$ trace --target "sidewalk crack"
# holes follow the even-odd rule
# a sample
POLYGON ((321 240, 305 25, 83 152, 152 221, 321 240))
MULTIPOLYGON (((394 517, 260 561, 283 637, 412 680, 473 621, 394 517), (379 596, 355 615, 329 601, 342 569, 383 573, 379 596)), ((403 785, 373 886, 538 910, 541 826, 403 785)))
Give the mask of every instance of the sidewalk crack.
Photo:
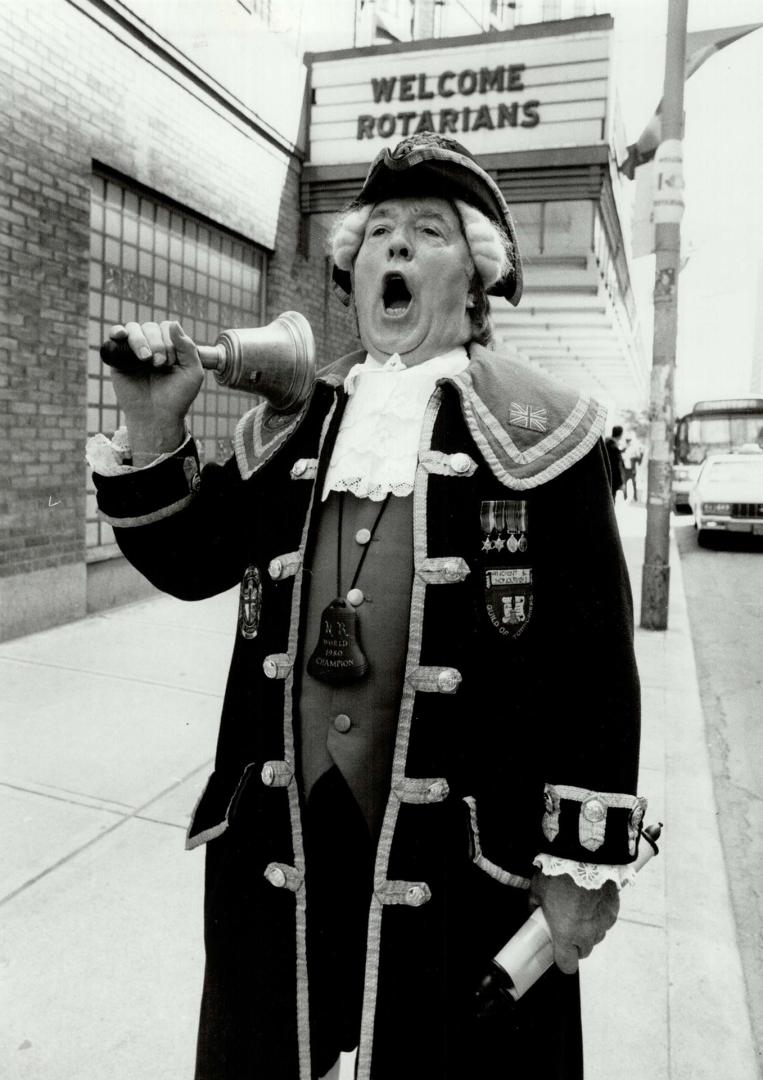
POLYGON ((81 844, 4 896, 0 897, 0 906, 2 906, 41 881, 59 868, 65 865, 83 852, 123 826, 128 822, 136 819, 145 820, 151 820, 142 817, 144 811, 159 800, 164 797, 190 779, 204 767, 209 767, 211 759, 195 767, 185 775, 129 813, 120 816, 118 821, 93 837, 81 844))

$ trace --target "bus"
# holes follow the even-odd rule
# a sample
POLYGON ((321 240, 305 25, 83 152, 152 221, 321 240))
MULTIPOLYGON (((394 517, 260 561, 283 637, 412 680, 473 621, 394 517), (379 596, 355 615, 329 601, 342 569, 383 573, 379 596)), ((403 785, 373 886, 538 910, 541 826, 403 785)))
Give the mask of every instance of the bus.
POLYGON ((763 397, 747 397, 697 401, 690 413, 676 420, 672 490, 673 507, 688 506, 689 493, 695 482, 701 465, 708 454, 728 452, 742 449, 749 450, 757 448, 763 451, 763 397))

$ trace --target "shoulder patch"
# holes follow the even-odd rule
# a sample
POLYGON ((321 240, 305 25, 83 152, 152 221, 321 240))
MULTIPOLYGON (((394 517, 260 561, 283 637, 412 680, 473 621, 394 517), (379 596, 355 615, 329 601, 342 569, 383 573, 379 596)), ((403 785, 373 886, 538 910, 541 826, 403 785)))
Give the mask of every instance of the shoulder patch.
POLYGON ((251 476, 273 457, 295 429, 305 410, 305 405, 295 414, 281 414, 272 409, 267 402, 263 402, 243 416, 237 425, 233 440, 235 456, 241 477, 245 480, 251 476))
POLYGON ((471 362, 463 372, 449 380, 458 391, 464 417, 471 434, 492 472, 504 485, 515 490, 524 490, 538 486, 558 476, 592 449, 604 430, 606 410, 596 402, 559 383, 524 363, 474 344, 470 348, 471 362))

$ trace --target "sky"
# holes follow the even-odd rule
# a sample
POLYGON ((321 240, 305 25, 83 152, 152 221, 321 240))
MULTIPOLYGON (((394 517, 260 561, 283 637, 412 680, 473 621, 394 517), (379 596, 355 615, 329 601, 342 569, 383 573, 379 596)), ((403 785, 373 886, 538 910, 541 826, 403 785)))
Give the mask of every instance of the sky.
MULTIPOLYGON (((686 412, 698 398, 749 393, 754 349, 756 310, 763 301, 763 255, 763 28, 714 55, 686 82, 684 160, 686 209, 682 225, 682 253, 686 261, 679 280, 679 323, 675 396, 678 413, 686 412)), ((597 13, 610 12, 615 18, 616 79, 628 142, 636 140, 662 94, 668 0, 598 0, 597 13)), ((763 22, 763 0, 689 0, 689 31, 763 22)), ((647 352, 651 360, 651 295, 655 258, 634 260, 633 276, 642 318, 647 352)), ((763 365, 763 341, 757 343, 757 365, 763 365)))

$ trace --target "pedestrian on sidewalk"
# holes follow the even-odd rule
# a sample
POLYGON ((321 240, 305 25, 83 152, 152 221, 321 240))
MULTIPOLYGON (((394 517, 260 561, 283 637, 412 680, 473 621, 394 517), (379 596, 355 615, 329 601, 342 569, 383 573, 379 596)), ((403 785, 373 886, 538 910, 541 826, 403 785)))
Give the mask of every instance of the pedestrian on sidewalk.
POLYGON ((611 490, 613 500, 616 501, 618 491, 624 490, 625 476, 625 468, 622 453, 622 446, 623 428, 619 424, 612 427, 611 436, 606 439, 605 444, 608 459, 611 490))
POLYGON ((621 454, 623 465, 623 490, 625 501, 631 499, 635 504, 638 500, 637 470, 643 459, 643 452, 637 440, 630 436, 625 436, 625 445, 621 454), (631 490, 629 494, 629 483, 631 490))
POLYGON ((127 558, 162 590, 191 601, 240 585, 241 603, 214 771, 192 818, 188 846, 207 844, 205 923, 207 957, 198 1046, 197 1080, 304 1080, 336 1074, 339 1051, 357 1047, 360 1080, 449 1080, 535 1071, 566 1080, 583 1076, 577 967, 617 918, 619 885, 635 855, 644 802, 636 795, 639 713, 630 592, 610 494, 600 407, 492 349, 488 292, 518 303, 523 279, 511 215, 495 182, 456 141, 424 133, 381 152, 333 236, 334 281, 355 311, 362 349, 323 368, 299 413, 284 418, 264 402, 241 418, 231 460, 202 469, 184 418, 203 381, 196 345, 175 321, 114 328, 145 366, 139 375, 113 372, 114 387, 128 427, 121 441, 91 448, 99 505, 127 558), (538 904, 549 922, 557 965, 520 1004, 517 1028, 490 1029, 473 1014, 474 993, 491 958, 538 904))

